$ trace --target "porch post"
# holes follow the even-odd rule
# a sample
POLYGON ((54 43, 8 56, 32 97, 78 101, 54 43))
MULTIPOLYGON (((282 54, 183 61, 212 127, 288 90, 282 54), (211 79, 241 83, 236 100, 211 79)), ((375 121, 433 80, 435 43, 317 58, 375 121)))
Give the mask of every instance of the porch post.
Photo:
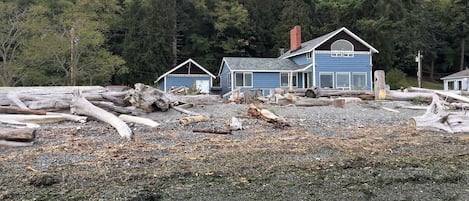
POLYGON ((448 90, 448 80, 444 80, 444 90, 448 90))

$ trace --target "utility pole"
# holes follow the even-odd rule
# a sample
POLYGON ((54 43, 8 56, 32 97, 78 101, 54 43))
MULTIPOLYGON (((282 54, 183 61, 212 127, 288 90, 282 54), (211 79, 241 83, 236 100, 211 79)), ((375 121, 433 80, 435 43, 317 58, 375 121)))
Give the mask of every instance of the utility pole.
POLYGON ((75 35, 75 31, 73 27, 70 30, 70 84, 71 86, 75 86, 76 84, 76 79, 77 71, 75 58, 76 54, 75 49, 76 42, 75 35))
POLYGON ((420 50, 419 49, 416 59, 417 64, 418 62, 418 70, 417 74, 418 78, 418 87, 421 88, 422 86, 422 66, 421 64, 422 58, 420 50))

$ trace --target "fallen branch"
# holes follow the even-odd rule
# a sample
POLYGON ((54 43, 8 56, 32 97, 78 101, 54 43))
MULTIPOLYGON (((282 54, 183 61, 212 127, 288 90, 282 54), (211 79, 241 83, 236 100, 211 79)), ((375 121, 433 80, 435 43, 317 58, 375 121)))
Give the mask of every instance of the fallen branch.
POLYGON ((194 116, 202 116, 201 114, 187 110, 177 106, 174 106, 170 108, 172 109, 182 113, 194 116))
POLYGON ((2 128, 0 131, 0 140, 12 141, 21 142, 30 142, 35 140, 36 134, 36 130, 34 129, 25 128, 19 129, 6 128, 2 128))
POLYGON ((225 130, 210 128, 212 129, 195 129, 191 130, 194 132, 205 133, 222 134, 227 135, 233 134, 231 132, 231 130, 225 130))
POLYGON ((29 109, 18 97, 16 93, 12 92, 11 92, 7 94, 7 98, 10 100, 16 105, 20 108, 23 109, 29 109))
POLYGON ((77 94, 72 100, 71 113, 76 114, 80 114, 90 116, 107 123, 114 127, 116 129, 120 136, 130 141, 133 137, 133 133, 126 123, 113 114, 108 112, 101 108, 95 106, 83 97, 77 94))
POLYGON ((206 116, 200 115, 196 116, 192 116, 184 117, 179 120, 180 123, 184 125, 188 125, 192 123, 194 123, 207 121, 210 119, 206 116))
POLYGON ((119 118, 126 122, 130 122, 139 124, 146 125, 152 127, 156 127, 160 126, 160 124, 150 119, 146 118, 133 116, 122 114, 118 116, 120 117, 119 118))
POLYGON ((248 109, 248 114, 253 117, 257 118, 262 119, 270 123, 272 123, 277 127, 281 127, 290 126, 290 122, 289 124, 285 119, 285 118, 275 115, 275 114, 268 110, 257 107, 254 105, 252 103, 248 109))
POLYGON ((0 106, 0 113, 15 114, 28 114, 45 115, 46 113, 46 111, 42 110, 37 110, 25 109, 9 106, 0 106))

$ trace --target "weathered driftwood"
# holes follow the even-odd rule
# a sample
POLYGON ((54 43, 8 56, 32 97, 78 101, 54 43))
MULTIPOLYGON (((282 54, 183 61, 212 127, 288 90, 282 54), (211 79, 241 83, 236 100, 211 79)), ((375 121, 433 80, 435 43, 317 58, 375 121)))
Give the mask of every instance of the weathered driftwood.
POLYGON ((22 122, 15 120, 10 120, 0 119, 0 125, 5 125, 2 127, 17 128, 39 128, 40 126, 39 124, 33 123, 22 122))
POLYGON ((190 116, 184 117, 179 120, 180 123, 184 125, 188 125, 194 123, 208 121, 209 119, 209 117, 201 115, 197 115, 199 116, 190 116))
POLYGON ((175 97, 160 90, 144 84, 140 83, 136 83, 135 88, 127 91, 128 93, 124 100, 130 103, 135 107, 143 109, 147 112, 152 112, 156 109, 163 111, 167 111, 173 105, 178 102, 175 97))
POLYGON ((405 92, 394 90, 389 90, 385 92, 385 98, 386 100, 401 101, 412 101, 418 99, 420 99, 420 101, 426 101, 430 102, 432 99, 432 93, 422 92, 405 92))
POLYGON ((20 129, 12 128, 1 128, 0 131, 0 140, 14 141, 21 142, 30 142, 35 140, 36 135, 36 131, 35 129, 25 128, 20 129))
POLYGON ((43 100, 34 101, 26 102, 26 103, 28 106, 28 108, 37 110, 41 109, 42 110, 52 111, 69 109, 70 105, 70 101, 63 100, 61 99, 45 99, 43 100))
POLYGON ((113 103, 117 106, 126 106, 128 105, 124 102, 123 97, 121 98, 116 97, 118 96, 114 96, 107 94, 101 94, 101 95, 104 99, 113 103))
POLYGON ((445 131, 449 133, 456 133, 469 132, 469 115, 464 113, 448 112, 445 107, 441 101, 439 96, 433 93, 433 100, 426 112, 422 116, 414 117, 409 120, 409 127, 419 130, 445 131))
POLYGON ((11 92, 7 94, 7 98, 11 101, 17 106, 22 109, 30 109, 20 100, 15 92, 11 92))
POLYGON ((273 124, 278 127, 281 127, 290 126, 290 123, 286 121, 286 119, 271 112, 271 111, 264 109, 260 107, 254 106, 256 105, 251 104, 247 111, 249 115, 256 118, 261 119, 273 124))
POLYGON ((55 114, 49 115, 34 115, 16 114, 0 114, 0 120, 5 121, 9 121, 9 120, 22 122, 27 123, 55 123, 65 121, 67 120, 67 118, 60 115, 53 115, 55 114))
POLYGON ((228 124, 230 128, 230 130, 242 130, 243 128, 242 121, 235 117, 233 117, 229 120, 228 124))
POLYGON ((10 106, 0 106, 0 113, 15 114, 30 114, 45 115, 46 113, 47 112, 43 110, 39 110, 23 109, 19 108, 10 106))
POLYGON ((220 96, 216 95, 186 95, 184 96, 176 96, 177 101, 181 102, 182 103, 186 103, 196 105, 213 105, 218 104, 222 101, 221 100, 220 96))
POLYGON ((48 112, 47 111, 46 115, 54 115, 62 117, 66 119, 66 120, 78 122, 83 123, 87 121, 87 117, 85 116, 81 116, 69 114, 64 113, 48 112))
POLYGON ((277 104, 280 105, 293 105, 301 107, 306 107, 323 106, 332 105, 332 99, 324 98, 319 98, 315 99, 309 98, 304 98, 299 97, 291 99, 287 98, 281 99, 277 99, 277 104))
POLYGON ((118 116, 120 117, 119 118, 126 122, 128 122, 140 124, 152 127, 156 127, 160 126, 160 124, 156 122, 151 119, 140 117, 133 116, 122 114, 118 116))
POLYGON ((113 114, 108 112, 101 108, 97 107, 92 104, 82 96, 77 95, 72 99, 71 112, 73 114, 78 114, 90 116, 107 123, 114 127, 116 129, 120 136, 130 141, 133 137, 133 133, 126 123, 113 114))
POLYGON ((172 109, 182 113, 194 116, 202 116, 202 114, 190 111, 177 106, 174 106, 170 108, 172 109))
POLYGON ((113 102, 95 101, 91 101, 92 104, 96 106, 106 110, 108 111, 115 112, 121 114, 130 114, 134 112, 134 111, 128 108, 114 105, 114 103, 113 102))
POLYGON ((227 135, 231 134, 231 130, 221 129, 207 128, 209 129, 194 129, 192 130, 193 132, 206 133, 220 134, 227 135))

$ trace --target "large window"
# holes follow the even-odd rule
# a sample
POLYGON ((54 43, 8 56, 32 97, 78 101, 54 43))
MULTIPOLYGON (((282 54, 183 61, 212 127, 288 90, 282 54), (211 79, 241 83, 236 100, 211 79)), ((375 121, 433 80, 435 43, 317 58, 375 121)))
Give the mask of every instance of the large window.
POLYGON ((289 79, 288 73, 281 73, 280 76, 280 86, 283 87, 288 87, 288 77, 289 79))
POLYGON ((320 87, 323 88, 333 88, 334 84, 333 79, 333 73, 331 72, 321 72, 319 73, 320 87))
POLYGON ((334 57, 353 57, 354 55, 354 48, 353 44, 346 40, 338 40, 331 44, 331 56, 334 57))
MULTIPOLYGON (((289 87, 290 75, 290 73, 280 73, 280 86, 283 87, 289 87)), ((298 82, 297 73, 293 73, 291 77, 291 83, 293 87, 297 87, 298 86, 298 82)))
POLYGON ((252 82, 253 84, 252 77, 252 73, 248 72, 243 72, 245 73, 235 73, 235 81, 236 87, 252 87, 252 82))
POLYGON ((337 89, 348 90, 350 89, 350 73, 348 72, 337 72, 336 75, 336 87, 337 89))
POLYGON ((367 76, 366 72, 356 72, 352 73, 352 89, 355 90, 366 90, 367 88, 367 76))

